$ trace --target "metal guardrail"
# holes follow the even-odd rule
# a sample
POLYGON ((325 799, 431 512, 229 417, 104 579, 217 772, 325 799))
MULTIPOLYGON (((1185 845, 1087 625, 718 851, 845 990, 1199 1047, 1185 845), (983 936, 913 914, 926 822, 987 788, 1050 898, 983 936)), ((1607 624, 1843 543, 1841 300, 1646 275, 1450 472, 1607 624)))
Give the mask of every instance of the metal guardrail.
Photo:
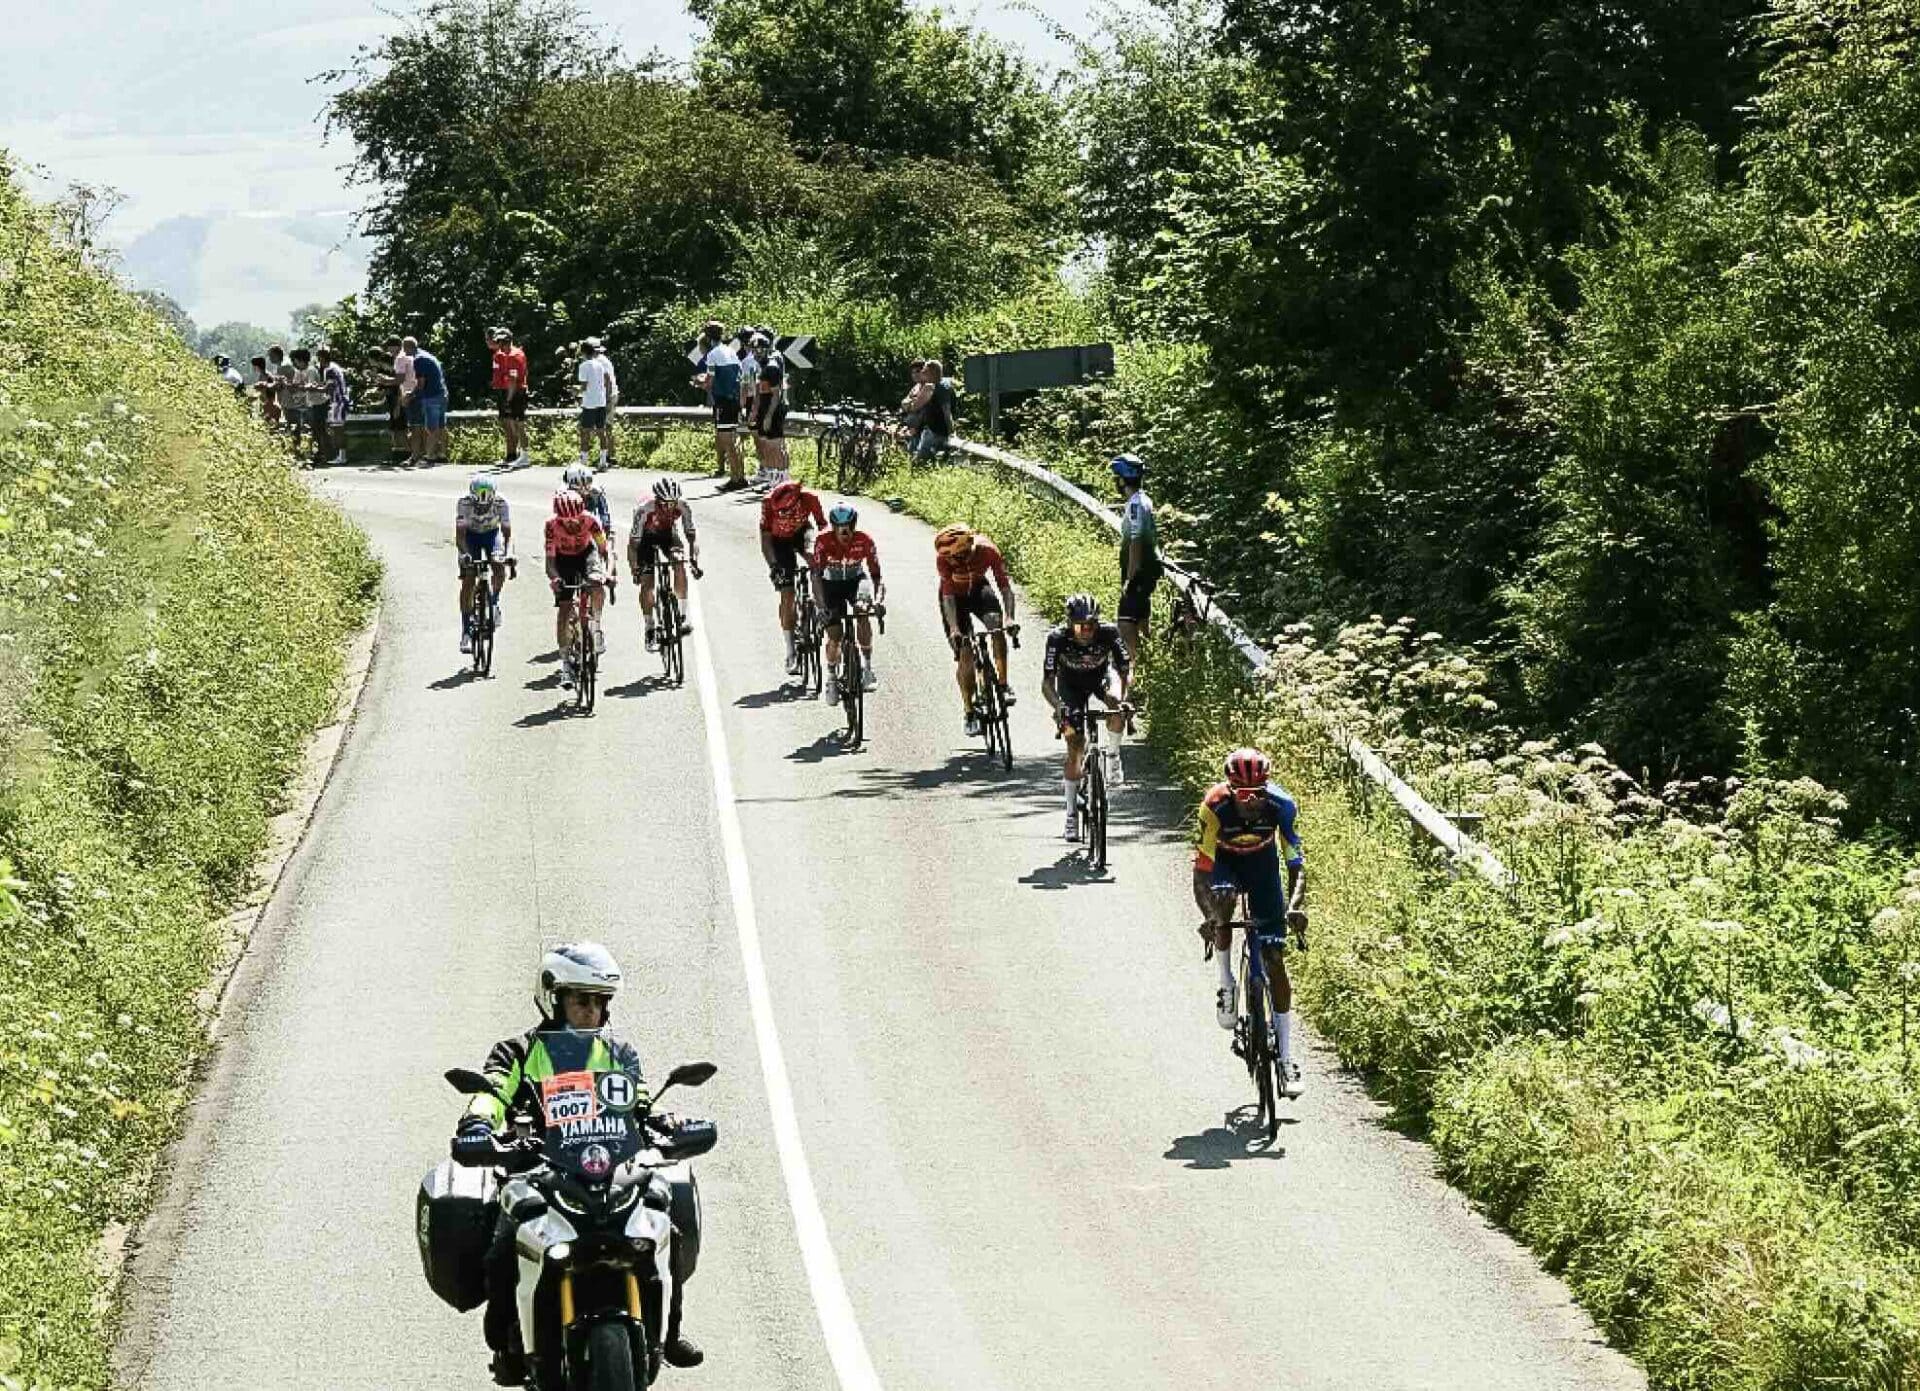
MULTIPOLYGON (((1323 729, 1362 775, 1386 792, 1414 826, 1457 861, 1465 863, 1498 887, 1511 886, 1514 875, 1489 848, 1462 830, 1423 797, 1366 744, 1302 701, 1302 713, 1323 729)), ((1122 527, 1115 511, 1074 483, 1042 465, 1001 449, 955 438, 950 442, 949 453, 1002 468, 1069 501, 1116 535, 1122 527)), ((1203 620, 1227 638, 1257 676, 1272 665, 1272 658, 1235 619, 1221 608, 1199 578, 1183 568, 1167 564, 1168 579, 1188 597, 1203 620)), ((613 414, 635 424, 706 424, 712 416, 702 407, 618 407, 613 414)), ((795 411, 788 416, 788 425, 817 430, 830 426, 833 417, 795 411)), ((449 422, 482 422, 498 419, 492 410, 449 411, 449 422)), ((529 418, 572 419, 578 411, 570 408, 536 408, 528 411, 529 418)), ((387 426, 386 414, 349 415, 348 426, 387 426)))

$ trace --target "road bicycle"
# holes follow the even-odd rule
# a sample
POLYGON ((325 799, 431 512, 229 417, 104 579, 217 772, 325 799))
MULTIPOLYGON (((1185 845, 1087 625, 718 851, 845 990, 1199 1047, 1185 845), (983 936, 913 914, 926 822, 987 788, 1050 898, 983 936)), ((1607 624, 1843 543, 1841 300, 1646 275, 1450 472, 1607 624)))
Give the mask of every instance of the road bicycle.
MULTIPOLYGON (((1090 867, 1103 872, 1108 868, 1108 790, 1110 781, 1117 782, 1119 747, 1103 747, 1102 740, 1107 719, 1115 713, 1131 717, 1133 706, 1124 703, 1111 709, 1100 703, 1090 702, 1078 712, 1076 723, 1084 724, 1085 742, 1082 759, 1082 774, 1076 794, 1076 817, 1090 867)), ((1057 733, 1064 738, 1067 721, 1063 720, 1057 733)))
POLYGON ((583 714, 592 714, 596 703, 598 655, 592 629, 592 594, 597 585, 592 582, 562 584, 562 589, 569 595, 574 606, 568 645, 574 672, 574 702, 576 710, 583 714))
POLYGON ((847 719, 846 743, 849 748, 860 748, 864 738, 866 660, 857 640, 857 621, 864 616, 875 620, 881 635, 885 632, 885 607, 863 603, 851 608, 842 623, 841 656, 837 680, 841 703, 847 719))
MULTIPOLYGON (((1269 993, 1268 952, 1284 953, 1287 945, 1287 926, 1262 931, 1252 922, 1246 894, 1236 895, 1236 913, 1229 925, 1242 941, 1238 970, 1240 1008, 1233 1035, 1232 1052, 1243 1060, 1256 1091, 1256 1122, 1269 1144, 1278 1133, 1278 1100, 1288 1095, 1289 1080, 1277 1051, 1277 1024, 1269 993)), ((1207 942, 1205 958, 1210 961, 1215 950, 1212 923, 1204 923, 1200 929, 1207 942)), ((1296 932, 1301 951, 1307 950, 1304 929, 1296 932)))
MULTIPOLYGON (((682 684, 685 677, 684 651, 685 635, 689 631, 673 581, 674 566, 679 558, 677 554, 660 553, 654 561, 655 631, 665 679, 676 686, 682 684)), ((698 579, 703 573, 697 565, 692 565, 689 570, 693 578, 698 579)))
POLYGON ((800 661, 799 678, 803 694, 816 697, 820 692, 824 675, 822 657, 823 632, 819 612, 813 598, 810 572, 802 561, 796 564, 794 577, 796 614, 795 629, 795 649, 800 661))
MULTIPOLYGON (((473 575, 471 606, 465 617, 471 640, 471 668, 476 675, 485 678, 491 675, 495 636, 499 620, 498 603, 491 586, 491 562, 478 560, 469 555, 463 555, 460 560, 462 576, 473 575)), ((517 562, 510 556, 506 561, 509 579, 517 575, 517 562)))
POLYGON ((972 712, 986 741, 990 760, 998 754, 1004 769, 1010 770, 1012 766, 1008 688, 1000 679, 998 669, 993 660, 991 638, 995 633, 1004 633, 1013 648, 1019 649, 1020 625, 1016 622, 990 628, 976 626, 966 639, 970 647, 975 675, 975 693, 972 712))
POLYGON ((830 463, 834 471, 837 492, 861 493, 879 476, 884 460, 884 451, 893 437, 890 418, 854 403, 840 402, 827 408, 832 419, 816 435, 816 466, 820 476, 824 476, 830 463))

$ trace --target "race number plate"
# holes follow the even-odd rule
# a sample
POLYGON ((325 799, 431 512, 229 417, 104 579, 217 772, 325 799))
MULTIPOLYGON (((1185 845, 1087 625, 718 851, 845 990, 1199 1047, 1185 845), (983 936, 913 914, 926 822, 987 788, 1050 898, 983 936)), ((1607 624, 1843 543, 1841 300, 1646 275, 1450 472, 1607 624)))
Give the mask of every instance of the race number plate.
POLYGON ((594 1120, 599 1114, 599 1103, 594 1083, 594 1074, 585 1070, 557 1074, 541 1082, 542 1107, 549 1125, 566 1125, 594 1120))

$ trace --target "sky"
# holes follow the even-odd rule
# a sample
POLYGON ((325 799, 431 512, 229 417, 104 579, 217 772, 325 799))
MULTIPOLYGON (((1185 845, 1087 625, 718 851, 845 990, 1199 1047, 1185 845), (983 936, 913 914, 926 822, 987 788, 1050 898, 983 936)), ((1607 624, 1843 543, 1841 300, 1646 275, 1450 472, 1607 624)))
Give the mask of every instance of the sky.
MULTIPOLYGON (((0 140, 37 194, 47 197, 74 182, 110 185, 126 195, 106 234, 122 251, 123 278, 173 294, 203 326, 238 318, 280 329, 299 305, 337 298, 363 285, 365 248, 351 235, 350 218, 359 198, 340 171, 350 152, 342 143, 324 144, 319 118, 328 90, 314 79, 393 27, 411 7, 405 0, 337 0, 313 6, 263 5, 256 0, 68 0, 62 5, 7 7, 7 81, 0 85, 0 140)), ((1064 51, 1032 9, 1078 33, 1087 30, 1089 0, 984 0, 948 7, 1049 65, 1065 61, 1064 51)), ((594 20, 634 54, 657 48, 673 58, 688 57, 695 33, 679 0, 588 0, 594 20)))

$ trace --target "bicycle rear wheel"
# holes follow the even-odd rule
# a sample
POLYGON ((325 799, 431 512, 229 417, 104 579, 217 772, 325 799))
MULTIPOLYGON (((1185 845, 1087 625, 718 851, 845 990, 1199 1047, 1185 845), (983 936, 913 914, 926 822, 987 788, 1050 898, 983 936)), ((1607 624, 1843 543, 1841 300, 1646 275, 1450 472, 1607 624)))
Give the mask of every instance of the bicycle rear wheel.
POLYGON ((670 575, 665 585, 655 583, 659 596, 657 608, 656 637, 662 661, 665 680, 679 685, 684 678, 683 639, 680 630, 682 621, 677 596, 672 590, 670 575))
POLYGON ((1107 793, 1097 749, 1092 749, 1084 775, 1087 779, 1088 819, 1087 832, 1090 861, 1095 869, 1104 871, 1108 868, 1107 849, 1107 793))
POLYGON ((821 692, 823 681, 823 661, 821 633, 810 609, 803 617, 800 638, 803 664, 802 675, 803 690, 807 695, 817 697, 821 692))
POLYGON ((1009 711, 1005 699, 1005 690, 995 676, 988 681, 994 692, 999 746, 1004 770, 1011 771, 1013 762, 1009 711))

